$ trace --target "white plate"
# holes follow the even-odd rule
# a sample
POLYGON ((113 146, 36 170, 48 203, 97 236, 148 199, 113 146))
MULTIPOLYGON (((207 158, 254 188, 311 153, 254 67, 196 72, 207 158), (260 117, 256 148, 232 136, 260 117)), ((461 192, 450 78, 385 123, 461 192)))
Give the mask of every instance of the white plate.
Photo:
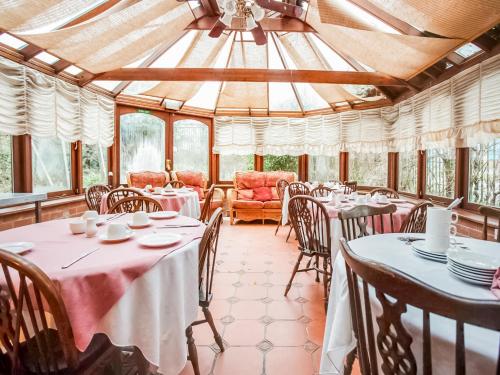
POLYGON ((178 212, 174 211, 160 211, 156 212, 152 212, 148 214, 149 218, 154 219, 169 219, 177 217, 179 214, 178 212))
POLYGON ((487 282, 483 281, 473 280, 469 278, 462 276, 451 269, 449 269, 449 271, 451 274, 459 279, 469 283, 476 284, 476 285, 491 286, 492 282, 487 282))
POLYGON ((456 263, 480 270, 497 270, 500 266, 500 257, 494 257, 493 254, 489 255, 477 253, 473 251, 460 249, 454 249, 448 252, 448 257, 456 263))
POLYGON ((416 251, 414 251, 414 253, 415 255, 425 259, 437 262, 447 264, 446 259, 438 258, 427 255, 423 253, 420 253, 416 251))
POLYGON ((4 243, 0 244, 0 249, 16 254, 20 254, 22 253, 33 249, 35 245, 31 242, 11 242, 7 243, 4 243))
MULTIPOLYGON (((426 253, 433 255, 441 256, 446 257, 446 252, 437 252, 433 251, 427 247, 426 242, 425 240, 418 240, 412 242, 411 246, 415 249, 421 252, 426 253)), ((450 251, 451 248, 447 250, 450 251)))
POLYGON ((131 238, 134 234, 135 232, 131 230, 128 230, 122 237, 114 238, 109 238, 106 233, 99 236, 99 240, 103 242, 112 243, 122 242, 127 240, 131 238))
POLYGON ((464 277, 474 280, 488 282, 491 284, 493 280, 493 276, 489 277, 479 276, 465 272, 452 266, 449 266, 448 269, 464 277))
POLYGON ((327 197, 320 197, 318 198, 317 198, 320 202, 327 203, 331 201, 331 199, 327 197))
POLYGON ((420 254, 433 258, 437 259, 442 260, 445 262, 447 262, 447 258, 445 254, 441 255, 439 254, 435 254, 427 252, 421 251, 415 248, 413 248, 413 251, 420 254))
POLYGON ((175 192, 164 192, 160 195, 167 196, 175 196, 178 194, 175 192))
POLYGON ((459 263, 457 263, 450 258, 449 258, 447 262, 454 266, 453 267, 472 273, 479 275, 481 275, 491 277, 495 274, 496 270, 483 270, 466 266, 459 263))
POLYGON ((175 233, 162 233, 160 234, 149 234, 141 237, 137 239, 138 243, 143 246, 156 248, 159 247, 163 247, 172 245, 182 240, 182 235, 175 233))
POLYGON ((153 221, 149 220, 144 224, 136 225, 131 222, 127 222, 128 227, 132 228, 133 229, 139 229, 147 227, 151 225, 153 221))

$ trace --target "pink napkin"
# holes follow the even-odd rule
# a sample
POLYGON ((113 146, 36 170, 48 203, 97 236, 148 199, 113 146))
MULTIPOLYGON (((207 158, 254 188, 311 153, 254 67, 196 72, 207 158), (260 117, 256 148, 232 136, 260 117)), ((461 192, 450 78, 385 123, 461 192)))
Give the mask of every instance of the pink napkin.
POLYGON ((494 276, 491 288, 492 293, 496 296, 497 299, 500 299, 500 267, 499 267, 496 272, 494 276))

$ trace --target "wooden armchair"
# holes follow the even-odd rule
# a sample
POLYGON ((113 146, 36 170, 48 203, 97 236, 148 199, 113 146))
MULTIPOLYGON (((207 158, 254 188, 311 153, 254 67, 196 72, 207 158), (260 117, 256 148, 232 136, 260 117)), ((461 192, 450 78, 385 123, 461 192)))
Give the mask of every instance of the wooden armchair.
MULTIPOLYGON (((185 187, 191 188, 197 192, 199 196, 200 204, 203 210, 203 205, 205 204, 206 196, 209 190, 207 187, 208 183, 208 180, 204 173, 199 171, 172 171, 171 173, 173 181, 179 181, 183 183, 185 187)), ((219 188, 214 188, 211 206, 210 212, 220 207, 222 208, 225 195, 223 190, 219 188)))
POLYGON ((144 186, 150 185, 154 188, 155 187, 163 187, 170 181, 170 177, 168 173, 164 171, 152 172, 154 171, 142 171, 138 172, 127 172, 127 183, 129 188, 138 188, 142 189, 146 187, 144 186))
POLYGON ((500 208, 498 208, 487 206, 480 206, 479 211, 484 217, 483 227, 482 232, 482 239, 487 241, 488 237, 488 222, 489 218, 492 221, 496 220, 496 235, 497 236, 493 235, 493 240, 500 243, 500 208))

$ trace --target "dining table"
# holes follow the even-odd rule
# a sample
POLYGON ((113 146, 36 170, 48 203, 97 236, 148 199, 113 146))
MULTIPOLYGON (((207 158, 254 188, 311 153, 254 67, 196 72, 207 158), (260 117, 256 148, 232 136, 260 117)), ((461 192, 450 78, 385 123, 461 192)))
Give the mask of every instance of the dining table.
MULTIPOLYGON (((411 245, 400 239, 401 233, 391 233, 362 237, 348 242, 354 253, 366 259, 398 270, 438 290, 460 297, 478 300, 496 300, 495 296, 488 287, 471 284, 456 278, 449 272, 445 264, 421 258, 412 251, 411 245)), ((338 253, 334 260, 320 367, 320 374, 324 375, 343 374, 345 357, 357 346, 353 332, 345 263, 342 253, 338 253)), ((466 374, 492 375, 497 373, 496 364, 499 351, 500 333, 465 324, 466 374)), ((442 375, 455 374, 455 357, 454 353, 455 333, 455 322, 447 318, 431 314, 432 358, 433 373, 442 375)), ((422 311, 409 305, 407 311, 402 317, 403 325, 412 337, 411 349, 415 356, 417 363, 422 363, 422 311)), ((498 254, 500 245, 494 242, 460 237, 460 245, 472 250, 477 249, 484 253, 498 254)), ((373 317, 381 315, 381 306, 373 295, 369 297, 373 317)), ((424 239, 425 234, 404 234, 411 237, 424 239)), ((418 368, 418 374, 422 373, 422 369, 418 368)))
POLYGON ((197 318, 198 306, 198 247, 205 228, 204 224, 192 218, 180 215, 172 219, 150 220, 150 224, 142 229, 135 229, 130 239, 120 242, 115 241, 105 242, 102 237, 111 223, 131 223, 132 214, 104 215, 103 224, 99 226, 97 236, 88 238, 85 234, 71 234, 69 224, 73 219, 54 220, 21 227, 0 232, 0 248, 11 242, 22 241, 31 243, 32 249, 20 255, 40 268, 55 284, 61 295, 72 327, 76 347, 83 352, 88 346, 93 336, 98 333, 106 334, 113 344, 120 347, 136 346, 150 363, 158 367, 159 373, 177 375, 187 363, 187 352, 185 329, 197 318), (150 248, 139 245, 140 237, 154 233, 178 233, 181 239, 177 243, 157 248, 150 248), (84 254, 93 250, 91 254, 73 263, 84 254))
MULTIPOLYGON (((200 217, 201 210, 200 207, 199 196, 197 192, 195 191, 183 189, 172 189, 172 192, 154 193, 141 191, 143 195, 151 198, 159 202, 164 211, 174 211, 179 212, 180 215, 191 217, 196 219, 200 217)), ((100 209, 100 213, 107 213, 109 208, 107 204, 107 198, 108 194, 104 194, 101 200, 100 209)))

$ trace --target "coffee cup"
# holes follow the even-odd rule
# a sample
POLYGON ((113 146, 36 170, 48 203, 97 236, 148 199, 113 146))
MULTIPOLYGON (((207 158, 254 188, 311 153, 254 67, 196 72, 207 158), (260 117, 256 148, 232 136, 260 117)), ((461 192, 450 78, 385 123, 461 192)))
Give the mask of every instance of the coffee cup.
POLYGON ((77 220, 69 223, 70 231, 74 234, 80 234, 85 233, 86 229, 86 222, 83 220, 77 220))
POLYGON ((97 219, 99 215, 97 211, 93 210, 88 210, 82 215, 82 219, 97 219))
POLYGON ((454 224, 458 222, 458 215, 450 210, 440 207, 428 207, 427 210, 426 237, 425 235, 426 245, 430 251, 442 253, 446 252, 450 246, 450 235, 455 236, 457 232, 457 228, 454 224))
POLYGON ((155 187, 154 189, 154 193, 157 194, 161 194, 163 189, 161 188, 163 187, 155 187))
POLYGON ((124 238, 128 231, 128 229, 124 224, 118 223, 110 223, 107 228, 107 237, 112 240, 115 239, 119 239, 124 238))
POLYGON ((135 225, 143 225, 147 224, 149 219, 147 213, 143 211, 138 211, 132 214, 132 224, 135 225))

